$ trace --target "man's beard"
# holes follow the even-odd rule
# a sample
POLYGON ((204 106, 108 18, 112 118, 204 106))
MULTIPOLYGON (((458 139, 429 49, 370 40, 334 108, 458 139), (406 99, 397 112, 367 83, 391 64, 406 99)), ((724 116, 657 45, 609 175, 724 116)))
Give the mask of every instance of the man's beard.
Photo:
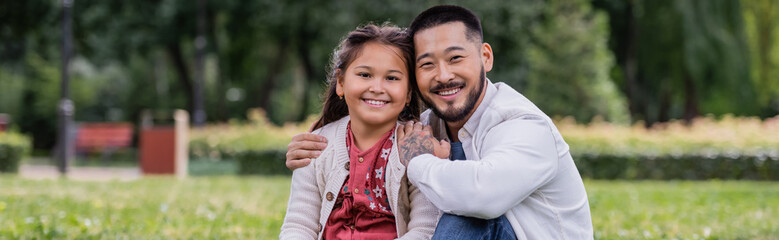
MULTIPOLYGON (((474 91, 468 94, 464 108, 458 109, 454 108, 452 104, 448 103, 445 104, 449 106, 448 110, 444 111, 440 109, 429 99, 422 93, 422 99, 426 105, 430 107, 434 114, 436 114, 438 117, 447 122, 458 122, 465 119, 471 112, 474 108, 481 94, 484 89, 486 82, 486 78, 484 68, 482 65, 479 80, 479 87, 474 91)), ((433 87, 430 92, 434 94, 438 94, 432 91, 437 87, 433 87)))

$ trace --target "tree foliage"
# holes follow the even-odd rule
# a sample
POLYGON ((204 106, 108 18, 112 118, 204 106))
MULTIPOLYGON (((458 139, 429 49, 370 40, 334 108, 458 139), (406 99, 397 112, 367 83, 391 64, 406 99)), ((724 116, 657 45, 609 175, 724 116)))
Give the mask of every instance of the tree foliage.
MULTIPOLYGON (((734 1, 612 0, 528 0, 510 1, 488 0, 430 1, 394 0, 379 5, 369 1, 261 0, 255 1, 205 0, 204 14, 198 14, 197 1, 175 0, 79 0, 74 2, 73 12, 75 55, 71 67, 77 121, 138 121, 141 111, 149 108, 157 115, 167 115, 174 108, 191 109, 200 95, 192 90, 198 69, 195 50, 199 19, 204 22, 205 54, 202 97, 209 121, 223 122, 232 119, 244 119, 248 108, 264 108, 272 122, 301 121, 318 111, 332 51, 344 35, 361 24, 391 22, 404 27, 421 11, 436 4, 449 3, 461 5, 473 10, 482 20, 485 40, 492 45, 495 55, 495 66, 488 76, 493 82, 506 82, 527 96, 551 116, 571 116, 586 123, 598 115, 609 121, 623 122, 644 120, 648 123, 709 113, 719 114, 728 113, 773 115, 779 108, 776 78, 777 51, 771 34, 766 35, 764 29, 776 29, 775 13, 765 9, 772 1, 744 1, 745 7, 734 1)), ((48 0, 3 1, 0 5, 0 112, 10 113, 23 132, 33 133, 36 148, 49 148, 53 141, 56 116, 55 104, 58 98, 61 27, 61 2, 48 0)))
POLYGON ((749 48, 747 42, 741 5, 738 1, 716 0, 696 0, 684 1, 662 0, 653 1, 643 0, 622 1, 618 0, 594 0, 593 5, 608 12, 610 19, 610 45, 619 66, 612 71, 613 78, 627 98, 631 115, 634 120, 644 120, 648 123, 678 118, 691 119, 698 115, 734 113, 740 115, 757 115, 768 106, 759 104, 755 97, 756 86, 751 84, 749 48))
POLYGON ((630 122, 624 98, 610 79, 609 71, 614 65, 613 58, 607 47, 608 33, 605 14, 593 10, 587 1, 551 0, 546 2, 542 12, 543 16, 537 27, 531 28, 530 35, 532 44, 527 53, 530 63, 527 94, 542 110, 552 114, 569 115, 581 121, 588 121, 597 115, 612 121, 624 123, 630 122))
POLYGON ((768 106, 763 114, 768 116, 779 114, 779 46, 776 41, 779 41, 779 3, 772 0, 745 0, 741 1, 744 7, 745 23, 750 49, 752 65, 751 66, 752 80, 756 90, 759 104, 768 106))

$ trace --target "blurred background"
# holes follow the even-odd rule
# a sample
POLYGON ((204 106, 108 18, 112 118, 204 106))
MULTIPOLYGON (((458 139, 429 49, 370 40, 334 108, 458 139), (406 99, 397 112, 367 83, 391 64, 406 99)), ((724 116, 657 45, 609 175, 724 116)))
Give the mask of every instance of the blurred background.
MULTIPOLYGON (((768 118, 779 114, 779 16, 776 0, 658 1, 622 0, 539 0, 503 1, 454 1, 470 8, 481 17, 486 41, 493 45, 497 65, 488 76, 494 81, 506 82, 527 96, 551 116, 572 116, 577 122, 588 123, 597 115, 606 121, 627 124, 642 122, 649 127, 652 123, 706 116, 720 117, 727 114, 768 118)), ((205 112, 204 117, 193 122, 194 126, 247 119, 246 110, 252 108, 263 108, 272 123, 299 122, 320 111, 325 76, 332 50, 346 33, 367 22, 381 23, 387 21, 406 27, 418 12, 442 1, 391 1, 380 4, 369 1, 161 1, 103 1, 77 0, 72 6, 72 44, 70 91, 75 107, 74 121, 114 121, 139 122, 142 110, 169 111, 177 108, 205 112)), ((30 0, 26 1, 4 1, 0 7, 0 112, 10 115, 12 127, 32 136, 35 149, 51 149, 55 143, 57 103, 60 96, 60 79, 63 11, 61 1, 30 0)))
MULTIPOLYGON (((288 175, 282 159, 292 135, 306 131, 320 110, 330 56, 342 36, 362 24, 390 22, 405 27, 421 11, 436 4, 457 4, 473 10, 482 20, 485 40, 493 46, 496 67, 487 76, 494 82, 507 82, 556 120, 587 183, 594 215, 640 207, 615 203, 629 195, 598 199, 612 189, 635 189, 624 180, 706 180, 705 185, 680 186, 673 182, 651 183, 638 192, 656 197, 672 189, 704 189, 700 201, 716 201, 738 189, 753 189, 732 205, 760 203, 753 208, 711 213, 712 205, 701 204, 700 215, 681 215, 662 206, 606 220, 595 220, 597 238, 692 238, 703 237, 771 239, 778 235, 779 221, 763 216, 779 216, 779 187, 775 182, 711 184, 712 179, 779 181, 779 0, 516 0, 412 1, 220 0, 63 0, 0 1, 0 132, 0 171, 17 172, 25 166, 56 165, 60 100, 65 90, 73 105, 72 124, 66 131, 76 143, 91 129, 119 129, 119 144, 76 145, 74 166, 138 167, 141 130, 147 125, 171 125, 176 108, 189 111, 189 174, 194 175, 288 175), (722 230, 729 219, 753 219, 722 230), (71 47, 71 56, 63 55, 63 43, 71 47), (697 225, 703 218, 715 222, 705 226, 697 225), (658 219, 645 214, 657 212, 658 219), (671 223, 657 226, 658 220, 671 223)), ((249 237, 274 235, 284 211, 274 211, 267 229, 249 237)), ((217 203, 197 213, 209 219, 212 214, 228 211, 217 203)), ((0 234, 19 237, 25 228, 0 228, 0 234)), ((150 225, 143 229, 169 237, 187 237, 203 235, 167 235, 150 225)), ((287 191, 288 177, 269 185, 287 191)), ((232 186, 239 179, 209 181, 232 186)), ((1 180, 37 186, 14 177, 1 180)), ((6 205, 0 192, 0 221, 6 205)), ((47 224, 37 217, 25 222, 47 224)), ((286 203, 286 191, 276 200, 286 203)), ((29 211, 20 210, 22 215, 37 216, 29 211)), ((671 203, 679 199, 656 200, 671 203)))

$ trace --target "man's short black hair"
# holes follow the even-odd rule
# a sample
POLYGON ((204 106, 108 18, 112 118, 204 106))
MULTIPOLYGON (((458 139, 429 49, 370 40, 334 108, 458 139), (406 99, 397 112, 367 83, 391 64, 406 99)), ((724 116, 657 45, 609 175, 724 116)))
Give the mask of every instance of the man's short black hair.
POLYGON ((483 42, 483 36, 482 29, 479 18, 471 11, 463 7, 451 5, 438 5, 430 8, 422 12, 413 20, 409 27, 410 36, 413 37, 417 32, 440 25, 452 22, 462 22, 466 27, 466 36, 468 40, 475 41, 479 43, 483 42))

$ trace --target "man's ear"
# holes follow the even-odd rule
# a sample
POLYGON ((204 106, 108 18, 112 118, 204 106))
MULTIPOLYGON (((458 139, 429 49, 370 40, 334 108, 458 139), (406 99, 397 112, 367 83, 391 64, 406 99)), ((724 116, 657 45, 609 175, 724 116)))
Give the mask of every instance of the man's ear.
POLYGON ((336 93, 339 97, 343 97, 344 96, 343 83, 344 80, 343 75, 340 69, 336 69, 335 74, 334 73, 336 80, 336 93))
POLYGON ((485 73, 491 71, 491 70, 493 66, 494 57, 491 46, 488 43, 484 42, 486 43, 482 43, 481 49, 481 53, 482 63, 483 64, 485 73))

